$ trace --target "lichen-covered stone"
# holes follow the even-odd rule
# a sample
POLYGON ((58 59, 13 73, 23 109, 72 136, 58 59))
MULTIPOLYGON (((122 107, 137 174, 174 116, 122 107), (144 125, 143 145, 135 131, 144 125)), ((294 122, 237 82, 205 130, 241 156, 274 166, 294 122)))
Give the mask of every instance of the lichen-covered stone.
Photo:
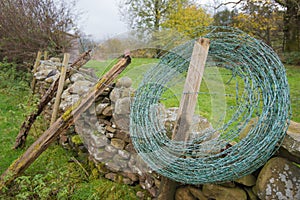
POLYGON ((114 114, 121 115, 127 115, 125 114, 129 115, 130 111, 130 107, 131 99, 130 97, 125 97, 127 98, 122 98, 117 100, 115 104, 114 113, 114 114))
POLYGON ((95 136, 95 134, 92 138, 92 141, 90 142, 94 141, 93 144, 94 147, 99 148, 105 147, 108 143, 109 145, 109 140, 107 139, 105 135, 95 136))
POLYGON ((204 195, 208 198, 218 200, 247 200, 247 195, 245 191, 243 189, 239 188, 229 188, 218 185, 210 184, 206 184, 204 185, 202 190, 204 195))
POLYGON ((108 117, 112 116, 113 110, 112 106, 109 106, 105 108, 102 113, 104 116, 108 117))
POLYGON ((105 179, 106 178, 113 181, 117 181, 118 177, 119 176, 115 173, 109 173, 105 175, 105 179))
POLYGON ((113 161, 108 161, 110 162, 105 163, 106 168, 111 171, 114 172, 119 172, 121 170, 121 166, 117 163, 113 161))
POLYGON ((131 179, 127 178, 123 178, 122 183, 128 185, 132 185, 134 183, 131 179))
POLYGON ((77 94, 70 95, 67 90, 65 90, 62 95, 61 100, 60 106, 59 107, 60 109, 65 111, 68 108, 76 103, 80 98, 81 97, 77 94))
POLYGON ((207 198, 206 198, 201 190, 197 188, 193 187, 189 187, 190 193, 196 198, 202 200, 207 200, 207 198))
POLYGON ((60 63, 61 62, 60 58, 55 57, 51 57, 50 60, 51 62, 55 62, 60 63))
POLYGON ((117 87, 115 88, 120 88, 124 87, 127 88, 131 87, 132 83, 132 80, 128 77, 123 77, 119 79, 118 79, 115 86, 117 87))
POLYGON ((113 133, 117 132, 116 131, 116 129, 111 127, 112 126, 106 126, 106 131, 113 133))
POLYGON ((129 166, 127 164, 128 162, 128 161, 123 159, 120 155, 116 154, 113 158, 113 161, 123 169, 125 169, 129 166))
POLYGON ((129 178, 130 179, 134 182, 136 182, 140 179, 139 178, 135 173, 127 172, 123 172, 122 175, 129 178))
POLYGON ((263 200, 268 200, 279 199, 281 200, 300 199, 300 168, 299 168, 289 161, 283 158, 276 157, 271 159, 270 159, 261 171, 258 177, 256 185, 258 197, 263 200))
POLYGON ((72 85, 71 86, 68 90, 70 94, 77 94, 82 95, 89 91, 89 90, 93 84, 92 82, 86 81, 78 81, 76 82, 72 85))
POLYGON ((299 159, 300 159, 300 123, 299 123, 292 121, 291 121, 286 135, 282 144, 282 147, 285 149, 291 154, 299 159))
POLYGON ((247 188, 247 187, 243 189, 246 191, 249 198, 249 200, 258 200, 258 198, 254 193, 251 188, 247 188))
POLYGON ((83 75, 78 73, 73 73, 75 74, 71 75, 70 80, 73 84, 74 83, 78 81, 82 81, 85 80, 84 76, 83 75))
POLYGON ((256 183, 256 177, 254 175, 250 174, 248 175, 247 175, 235 180, 235 182, 242 184, 242 185, 250 187, 255 185, 256 183))
POLYGON ((114 138, 111 140, 111 145, 118 149, 122 149, 120 150, 124 149, 125 145, 125 142, 123 140, 114 138))
POLYGON ((105 150, 108 152, 116 154, 118 151, 116 148, 111 145, 109 145, 109 144, 105 146, 105 150))
POLYGON ((121 159, 129 160, 130 158, 131 153, 130 155, 130 153, 124 150, 118 150, 118 154, 123 158, 121 159))
POLYGON ((123 114, 125 115, 118 114, 114 114, 114 117, 113 115, 117 128, 118 128, 124 131, 129 131, 129 127, 130 123, 129 114, 123 114))
POLYGON ((131 153, 136 153, 136 151, 132 143, 128 143, 130 144, 126 145, 125 150, 131 153))
POLYGON ((197 200, 196 197, 193 196, 189 189, 189 187, 180 187, 182 188, 178 188, 176 191, 175 196, 175 200, 197 200))
POLYGON ((95 111, 96 109, 96 114, 99 115, 101 115, 105 108, 107 108, 109 105, 109 103, 101 103, 97 105, 95 111))
POLYGON ((98 161, 101 162, 106 162, 112 159, 115 154, 110 152, 104 151, 97 151, 94 155, 93 153, 93 157, 98 161))

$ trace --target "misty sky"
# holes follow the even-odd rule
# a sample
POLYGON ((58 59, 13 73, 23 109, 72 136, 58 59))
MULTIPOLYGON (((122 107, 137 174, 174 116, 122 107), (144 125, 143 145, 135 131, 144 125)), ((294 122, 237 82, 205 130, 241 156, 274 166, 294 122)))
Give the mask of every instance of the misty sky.
POLYGON ((82 19, 80 21, 80 27, 86 34, 90 34, 97 39, 107 39, 116 35, 127 31, 127 25, 122 21, 120 19, 117 2, 117 0, 79 0, 77 5, 79 10, 84 12, 82 19))
MULTIPOLYGON (((87 34, 92 35, 96 39, 107 39, 117 35, 128 31, 128 28, 125 22, 121 21, 118 9, 118 5, 117 2, 121 0, 78 0, 77 6, 80 11, 84 12, 84 13, 80 22, 80 28, 87 34)), ((207 2, 203 5, 207 7, 210 4, 214 2, 221 1, 219 0, 199 0, 199 2, 207 2)))

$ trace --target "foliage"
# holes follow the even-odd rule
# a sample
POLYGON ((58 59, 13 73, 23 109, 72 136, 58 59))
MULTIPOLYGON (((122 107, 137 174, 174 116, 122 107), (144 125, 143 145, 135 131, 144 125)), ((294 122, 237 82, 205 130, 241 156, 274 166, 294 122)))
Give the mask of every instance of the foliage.
POLYGON ((283 53, 282 58, 283 56, 283 62, 290 65, 300 65, 300 51, 296 51, 294 52, 287 52, 283 53))
POLYGON ((21 90, 27 87, 31 77, 30 74, 25 71, 19 70, 19 65, 18 65, 14 63, 7 62, 7 60, 6 59, 1 62, 0 63, 0 77, 1 77, 0 81, 0 85, 1 89, 0 90, 13 92, 15 90, 21 90), (6 81, 9 80, 11 81, 6 81))
POLYGON ((162 23, 167 19, 169 14, 173 11, 177 10, 178 7, 184 5, 188 5, 189 0, 127 0, 124 2, 120 2, 120 12, 124 19, 130 27, 131 29, 136 30, 143 33, 151 33, 160 30, 162 23))
POLYGON ((283 44, 284 44, 283 48, 285 52, 287 52, 300 51, 300 28, 299 30, 300 24, 300 0, 274 0, 275 2, 284 8, 284 14, 283 25, 284 37, 283 44))
POLYGON ((219 11, 213 16, 214 20, 214 25, 217 26, 233 26, 234 21, 234 17, 236 16, 238 11, 235 9, 231 11, 230 10, 226 8, 226 9, 219 11))
MULTIPOLYGON (((102 178, 95 180, 91 180, 91 181, 87 183, 83 183, 79 185, 77 190, 73 193, 72 198, 72 199, 77 200, 83 199, 98 200, 106 199, 107 200, 117 200, 115 199, 130 200, 139 199, 136 195, 137 191, 141 190, 142 189, 138 186, 133 187, 114 183, 106 179, 102 178)), ((145 196, 147 196, 146 193, 145 196)), ((151 199, 150 196, 149 199, 151 199)))
POLYGON ((170 14, 167 19, 162 25, 162 27, 175 30, 176 31, 182 34, 191 38, 199 37, 203 33, 196 30, 197 27, 205 27, 210 25, 213 21, 212 17, 208 14, 206 13, 204 9, 195 5, 190 5, 186 7, 180 6, 179 6, 177 10, 173 10, 170 14))
POLYGON ((266 30, 260 30, 260 35, 259 37, 265 39, 266 43, 271 44, 268 36, 278 37, 282 38, 280 41, 281 49, 285 52, 291 52, 300 50, 300 35, 300 19, 299 15, 300 5, 300 0, 260 0, 256 1, 250 0, 240 0, 238 1, 228 1, 217 6, 219 8, 222 6, 231 4, 235 8, 239 7, 239 10, 242 10, 244 15, 249 15, 245 17, 255 18, 257 19, 248 24, 250 24, 254 22, 258 23, 261 28, 265 27, 266 30), (275 23, 280 23, 276 26, 281 28, 279 30, 280 32, 274 35, 267 30, 273 28, 275 23), (248 16, 252 14, 254 16, 248 16), (259 22, 262 21, 262 23, 259 22))
POLYGON ((299 88, 300 74, 300 66, 290 65, 286 65, 286 71, 288 79, 290 90, 292 114, 292 120, 298 122, 300 122, 300 108, 299 110, 300 104, 300 92, 299 88))
POLYGON ((233 25, 253 36, 255 36, 263 40, 268 45, 272 46, 272 43, 276 43, 278 40, 282 42, 282 35, 279 34, 282 32, 282 14, 279 10, 279 7, 270 2, 258 2, 260 1, 255 2, 251 1, 246 3, 243 7, 242 12, 233 17, 234 21, 233 25))
POLYGON ((2 0, 0 3, 0 59, 6 57, 11 61, 23 62, 32 60, 38 50, 48 50, 50 54, 55 55, 64 51, 70 44, 70 40, 73 36, 66 34, 68 31, 76 29, 75 21, 76 17, 74 10, 75 1, 67 1, 63 0, 59 1, 53 0, 30 0, 26 1, 6 0, 2 0))

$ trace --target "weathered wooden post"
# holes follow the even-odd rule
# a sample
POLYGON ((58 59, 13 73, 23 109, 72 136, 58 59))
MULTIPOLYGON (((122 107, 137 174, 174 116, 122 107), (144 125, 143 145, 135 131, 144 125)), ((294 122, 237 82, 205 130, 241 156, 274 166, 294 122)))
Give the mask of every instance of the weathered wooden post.
POLYGON ((57 119, 57 115, 59 108, 60 101, 62 92, 63 92, 64 85, 66 77, 66 73, 70 56, 70 54, 66 53, 65 52, 63 62, 61 67, 61 71, 60 73, 58 89, 56 95, 55 101, 53 107, 53 111, 52 113, 50 125, 52 125, 56 120, 57 119))
POLYGON ((44 51, 44 60, 48 60, 48 51, 44 51))
MULTIPOLYGON (((40 115, 44 108, 53 98, 56 93, 58 87, 59 79, 57 79, 57 80, 53 82, 46 92, 42 97, 35 111, 30 114, 23 123, 18 134, 16 138, 15 144, 13 148, 15 149, 23 147, 25 145, 26 139, 31 127, 35 121, 38 115, 39 116, 40 115)), ((70 77, 73 73, 75 71, 72 71, 71 68, 75 68, 76 71, 90 60, 90 50, 81 55, 75 62, 71 64, 70 69, 70 70, 68 70, 66 75, 66 79, 70 77)))
MULTIPOLYGON (((195 111, 196 106, 201 83, 203 76, 204 70, 209 48, 210 40, 205 38, 201 38, 195 42, 187 75, 182 96, 181 99, 176 121, 173 132, 172 137, 173 140, 182 141, 187 141, 189 136, 187 133, 192 123, 192 119, 195 111)), ((175 198, 176 187, 180 184, 165 177, 162 177, 161 185, 158 200, 171 200, 175 198)))
POLYGON ((83 112, 89 108, 100 94, 104 92, 108 85, 110 85, 121 72, 131 63, 131 59, 129 55, 125 55, 124 57, 107 72, 84 98, 79 100, 70 108, 51 126, 24 152, 22 156, 12 163, 10 167, 1 175, 0 180, 0 192, 4 186, 8 184, 12 181, 28 168, 39 156, 43 152, 48 148, 53 141, 55 141, 58 136, 72 125, 80 116, 83 112))
MULTIPOLYGON (((33 67, 33 73, 34 75, 37 71, 37 67, 39 66, 42 54, 42 53, 40 50, 37 55, 37 57, 35 63, 33 67)), ((35 94, 35 87, 36 83, 36 79, 33 75, 33 77, 31 85, 32 93, 35 94)))

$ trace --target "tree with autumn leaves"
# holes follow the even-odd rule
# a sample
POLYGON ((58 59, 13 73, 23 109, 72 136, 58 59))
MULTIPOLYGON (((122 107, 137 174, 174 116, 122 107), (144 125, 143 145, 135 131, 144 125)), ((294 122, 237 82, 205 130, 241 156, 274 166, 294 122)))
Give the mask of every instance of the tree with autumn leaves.
POLYGON ((120 4, 120 10, 122 17, 125 21, 132 29, 137 31, 141 33, 152 34, 156 32, 168 29, 171 29, 172 31, 176 31, 186 36, 191 37, 196 37, 195 32, 195 27, 204 26, 208 26, 213 22, 212 18, 204 9, 197 5, 194 1, 188 0, 126 0, 125 2, 120 4))
POLYGON ((192 38, 201 35, 201 32, 197 32, 197 27, 212 25, 220 25, 231 26, 239 28, 251 35, 262 40, 277 50, 283 52, 300 52, 300 0, 250 0, 228 1, 224 1, 225 3, 217 5, 218 12, 214 13, 213 20, 211 15, 204 9, 197 4, 200 1, 184 0, 126 0, 122 5, 122 13, 123 19, 127 22, 130 27, 139 32, 146 32, 151 33, 159 31, 170 30, 178 32, 192 38), (231 10, 226 9, 222 9, 224 5, 228 5, 235 4, 235 9, 231 10))

